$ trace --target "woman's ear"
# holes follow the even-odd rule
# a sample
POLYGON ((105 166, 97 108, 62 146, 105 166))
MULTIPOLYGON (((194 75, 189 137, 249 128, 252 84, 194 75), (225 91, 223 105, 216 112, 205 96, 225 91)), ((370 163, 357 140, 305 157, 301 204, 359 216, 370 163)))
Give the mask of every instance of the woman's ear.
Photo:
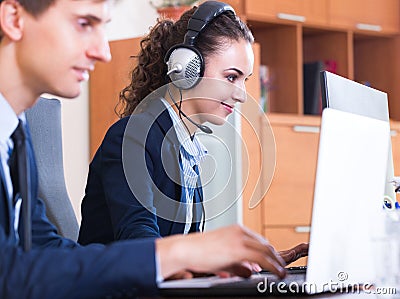
POLYGON ((3 36, 7 36, 10 40, 17 40, 21 39, 23 30, 23 19, 21 13, 22 6, 15 0, 5 0, 0 3, 0 26, 3 36))

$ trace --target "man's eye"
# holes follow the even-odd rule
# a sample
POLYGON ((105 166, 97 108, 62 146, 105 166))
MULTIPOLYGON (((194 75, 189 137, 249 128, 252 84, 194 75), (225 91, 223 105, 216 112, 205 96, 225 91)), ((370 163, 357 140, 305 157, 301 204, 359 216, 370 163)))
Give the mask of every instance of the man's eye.
POLYGON ((85 19, 79 19, 78 22, 80 27, 85 28, 91 27, 91 25, 92 25, 90 21, 85 19))

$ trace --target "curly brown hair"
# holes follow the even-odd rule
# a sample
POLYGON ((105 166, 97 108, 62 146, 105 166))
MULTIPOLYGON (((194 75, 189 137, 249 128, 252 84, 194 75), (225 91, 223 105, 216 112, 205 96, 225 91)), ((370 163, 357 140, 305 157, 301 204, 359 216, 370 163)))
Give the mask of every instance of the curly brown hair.
MULTIPOLYGON (((147 36, 141 40, 140 45, 141 49, 138 55, 133 57, 137 59, 137 63, 131 72, 131 83, 120 92, 119 101, 115 109, 116 113, 121 117, 128 116, 132 114, 137 106, 147 95, 170 82, 169 78, 166 76, 167 70, 167 66, 164 60, 167 51, 172 47, 183 42, 189 20, 197 8, 195 7, 184 13, 178 21, 174 22, 170 20, 158 20, 156 25, 152 28, 147 36)), ((226 48, 229 41, 237 41, 244 39, 250 43, 254 43, 254 38, 247 25, 236 16, 230 13, 225 12, 213 19, 197 37, 194 45, 201 53, 207 67, 207 57, 214 54, 221 52, 226 48)))

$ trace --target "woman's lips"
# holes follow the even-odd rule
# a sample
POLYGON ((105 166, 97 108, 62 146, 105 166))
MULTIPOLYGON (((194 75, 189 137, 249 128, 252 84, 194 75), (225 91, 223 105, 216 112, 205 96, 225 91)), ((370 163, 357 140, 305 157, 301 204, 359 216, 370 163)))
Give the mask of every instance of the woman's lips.
POLYGON ((234 107, 226 103, 222 102, 221 103, 224 107, 229 113, 232 113, 234 109, 234 107))

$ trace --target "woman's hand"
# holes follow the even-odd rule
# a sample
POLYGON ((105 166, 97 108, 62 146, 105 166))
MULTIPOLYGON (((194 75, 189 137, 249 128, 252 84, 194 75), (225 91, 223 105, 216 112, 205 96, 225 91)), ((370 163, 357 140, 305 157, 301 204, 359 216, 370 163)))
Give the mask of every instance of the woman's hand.
POLYGON ((308 251, 309 245, 308 243, 302 243, 288 250, 280 251, 279 253, 282 258, 286 263, 287 265, 299 259, 308 255, 308 251))

